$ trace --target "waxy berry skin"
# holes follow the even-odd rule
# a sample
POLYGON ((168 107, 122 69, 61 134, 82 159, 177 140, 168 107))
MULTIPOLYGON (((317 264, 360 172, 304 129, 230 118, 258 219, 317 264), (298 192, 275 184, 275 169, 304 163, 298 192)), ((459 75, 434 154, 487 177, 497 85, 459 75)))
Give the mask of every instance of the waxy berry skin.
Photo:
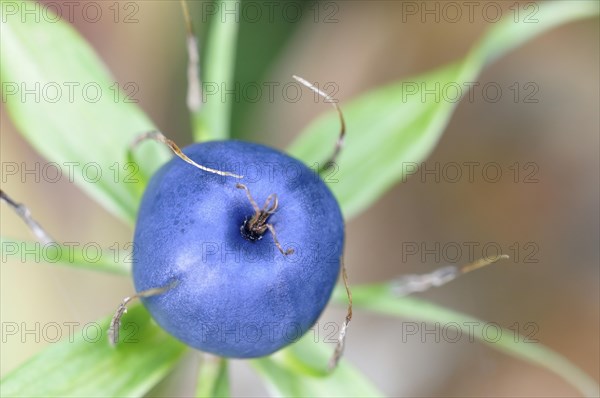
POLYGON ((297 160, 276 150, 257 144, 231 140, 193 144, 182 151, 200 165, 244 175, 242 179, 221 176, 202 171, 176 157, 163 166, 152 178, 143 196, 135 227, 133 275, 136 291, 173 286, 162 294, 142 299, 143 303, 160 326, 181 341, 199 350, 226 357, 247 358, 267 355, 295 341, 315 323, 328 301, 339 274, 344 242, 344 223, 338 203, 329 189, 316 173, 297 160), (278 194, 278 207, 267 221, 272 224, 283 249, 292 248, 296 251, 286 256, 277 249, 269 230, 258 241, 252 241, 242 235, 240 228, 255 212, 243 189, 236 188, 236 183, 245 184, 261 209, 270 194, 278 194))

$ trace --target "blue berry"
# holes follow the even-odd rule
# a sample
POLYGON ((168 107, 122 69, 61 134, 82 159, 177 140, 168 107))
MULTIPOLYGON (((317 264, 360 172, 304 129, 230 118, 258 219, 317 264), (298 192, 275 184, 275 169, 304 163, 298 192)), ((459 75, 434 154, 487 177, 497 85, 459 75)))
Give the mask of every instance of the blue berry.
POLYGON ((202 171, 176 157, 162 167, 152 178, 142 199, 135 230, 133 275, 136 291, 165 287, 164 293, 142 299, 144 305, 162 328, 191 347, 225 357, 247 358, 267 355, 295 341, 315 323, 328 301, 339 274, 344 241, 344 224, 339 205, 329 189, 316 173, 297 160, 276 150, 261 145, 238 141, 216 141, 192 145, 182 150, 188 157, 202 165, 243 175, 243 179, 221 176, 202 171), (257 213, 248 197, 249 192, 263 212, 264 223, 257 222, 257 213), (293 253, 286 255, 281 252, 274 241, 273 231, 283 250, 293 249, 293 253))

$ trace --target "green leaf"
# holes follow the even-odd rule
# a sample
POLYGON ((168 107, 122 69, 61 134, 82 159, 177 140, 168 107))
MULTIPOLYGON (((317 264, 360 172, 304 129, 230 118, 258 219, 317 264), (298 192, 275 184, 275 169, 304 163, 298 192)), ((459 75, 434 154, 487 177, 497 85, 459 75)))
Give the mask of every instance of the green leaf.
POLYGON ((250 363, 262 378, 272 396, 289 397, 378 397, 385 396, 357 370, 343 360, 333 372, 329 373, 326 368, 334 348, 314 341, 314 337, 309 333, 301 339, 288 347, 268 357, 251 360, 250 363))
MULTIPOLYGON (((405 317, 433 323, 448 324, 461 328, 463 333, 476 338, 495 349, 551 371, 576 388, 587 397, 599 397, 600 391, 597 382, 563 356, 539 343, 527 342, 526 338, 522 336, 515 341, 515 331, 503 329, 497 341, 485 338, 484 328, 488 323, 465 314, 438 306, 419 299, 409 297, 397 298, 392 293, 392 286, 388 284, 368 285, 356 286, 352 288, 354 308, 368 310, 380 314, 405 317)), ((346 305, 346 294, 344 289, 339 288, 334 291, 333 301, 346 305)))
POLYGON ((228 369, 228 363, 227 359, 218 357, 210 356, 206 354, 200 368, 196 393, 196 397, 230 397, 228 369))
POLYGON ((35 241, 28 241, 3 237, 0 237, 0 247, 2 248, 3 258, 9 261, 44 263, 112 273, 123 275, 130 275, 132 257, 130 251, 103 247, 93 244, 82 245, 78 242, 53 243, 45 244, 35 241))
MULTIPOLYGON (((154 129, 153 125, 136 104, 127 101, 137 101, 132 93, 139 88, 135 82, 118 84, 91 48, 71 26, 60 18, 27 18, 21 21, 21 13, 5 14, 2 6, 2 33, 0 40, 3 55, 0 60, 0 79, 2 83, 3 102, 13 123, 34 148, 49 161, 58 163, 64 175, 69 177, 94 199, 115 215, 130 223, 134 220, 139 199, 135 165, 127 163, 126 151, 132 140, 140 133, 154 129)), ((146 170, 154 170, 168 159, 167 151, 155 145, 145 145, 138 151, 148 162, 141 165, 146 170)), ((21 7, 34 8, 33 4, 23 3, 21 7)))
MULTIPOLYGON (((376 89, 342 105, 347 124, 346 146, 337 160, 338 168, 325 173, 323 177, 337 197, 346 218, 350 218, 365 210, 397 182, 416 170, 416 166, 428 156, 438 141, 460 99, 450 99, 454 92, 464 95, 468 92, 466 83, 474 81, 483 67, 513 48, 557 25, 598 14, 598 2, 542 2, 537 13, 538 23, 515 23, 510 16, 494 26, 462 61, 423 75, 410 78, 376 89), (432 90, 437 87, 449 89, 453 93, 433 99, 431 92, 425 96, 425 90, 432 90)), ((309 125, 289 149, 290 153, 310 165, 325 161, 330 155, 339 130, 338 116, 330 112, 309 125)))
MULTIPOLYGON (((302 18, 298 23, 290 23, 289 17, 283 12, 275 12, 270 14, 268 18, 251 19, 247 18, 240 18, 236 59, 235 81, 239 83, 243 93, 246 87, 250 87, 260 82, 264 82, 269 70, 277 63, 289 42, 306 24, 302 22, 312 18, 312 7, 316 4, 308 2, 295 2, 294 7, 298 9, 302 18)), ((237 139, 248 140, 255 139, 253 132, 248 126, 257 126, 263 116, 262 110, 264 105, 259 101, 233 101, 233 115, 230 135, 237 139)), ((269 5, 268 0, 261 0, 259 4, 266 9, 269 5)))
POLYGON ((476 61, 471 59, 472 64, 489 64, 507 52, 521 45, 543 33, 558 26, 581 19, 593 17, 600 14, 600 3, 596 1, 578 0, 543 2, 539 4, 539 9, 534 18, 537 22, 524 18, 517 24, 509 17, 494 25, 469 54, 474 58, 480 58, 476 61))
POLYGON ((230 134, 232 100, 230 95, 225 96, 226 90, 234 90, 234 79, 237 36, 239 25, 236 21, 237 17, 233 11, 239 9, 226 1, 215 1, 214 6, 222 12, 216 12, 210 23, 204 58, 204 69, 202 85, 204 101, 202 107, 194 116, 194 137, 196 141, 227 139, 230 134), (225 9, 233 12, 224 13, 225 9))
POLYGON ((86 324, 82 330, 73 332, 73 340, 66 339, 49 347, 17 369, 6 376, 2 381, 2 396, 13 397, 141 397, 152 387, 167 375, 185 351, 185 346, 168 335, 150 320, 150 316, 142 306, 133 306, 122 320, 121 342, 114 347, 110 347, 106 334, 109 320, 86 324))

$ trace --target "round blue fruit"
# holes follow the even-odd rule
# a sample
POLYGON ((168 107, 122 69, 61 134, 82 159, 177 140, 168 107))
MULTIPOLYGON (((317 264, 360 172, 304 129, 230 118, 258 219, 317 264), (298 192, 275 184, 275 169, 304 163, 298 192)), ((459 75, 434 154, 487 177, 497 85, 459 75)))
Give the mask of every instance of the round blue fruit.
MULTIPOLYGON (((201 165, 242 175, 242 179, 213 174, 199 169, 175 156, 152 177, 142 199, 135 229, 133 275, 136 291, 168 287, 163 293, 142 299, 144 305, 162 328, 189 346, 224 357, 248 358, 268 355, 297 340, 314 325, 328 301, 339 274, 344 241, 344 224, 339 205, 329 189, 316 173, 297 160, 281 152, 261 145, 238 141, 218 141, 192 145, 182 150, 188 157, 201 165), (256 213, 246 193, 239 184, 243 184, 262 210, 269 195, 277 194, 277 206, 264 222, 271 225, 283 250, 293 249, 293 254, 283 255, 274 242, 272 231, 266 228, 249 232, 248 227, 256 213)), ((266 210, 273 209, 276 200, 272 196, 266 210)))

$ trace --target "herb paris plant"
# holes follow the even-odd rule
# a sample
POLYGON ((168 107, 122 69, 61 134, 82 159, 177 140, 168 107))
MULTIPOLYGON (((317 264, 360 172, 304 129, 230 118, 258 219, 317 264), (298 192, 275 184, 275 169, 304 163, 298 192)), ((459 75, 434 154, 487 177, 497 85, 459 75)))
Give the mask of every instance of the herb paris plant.
MULTIPOLYGON (((393 84, 363 95, 345 106, 348 124, 347 149, 339 157, 340 183, 331 187, 347 219, 365 209, 403 175, 398 162, 422 160, 433 148, 454 108, 454 103, 401 103, 400 84, 393 84), (367 163, 374 149, 381 154, 375 162, 367 163), (410 115, 397 112, 399 105, 411 111, 410 115), (357 184, 362 187, 360 191, 353 189, 357 184)), ((129 320, 139 325, 142 332, 139 343, 111 348, 106 341, 91 344, 81 340, 56 344, 5 377, 2 383, 2 394, 12 396, 53 395, 65 396, 114 395, 141 396, 166 375, 182 355, 184 347, 151 322, 146 311, 140 306, 130 309, 129 320)), ((139 132, 154 129, 152 122, 134 105, 102 100, 95 104, 77 104, 77 109, 64 100, 54 104, 9 100, 5 104, 12 121, 36 149, 49 160, 63 162, 78 159, 85 153, 104 166, 127 160, 127 147, 139 132), (75 114, 78 118, 55 117, 75 114)), ((8 17, 2 14, 2 49, 12 57, 2 56, 1 80, 5 82, 96 81, 108 90, 111 79, 95 54, 73 29, 64 23, 36 23, 8 17), (41 41, 49 44, 40 48, 41 41)), ((379 391, 347 363, 342 362, 337 371, 327 376, 321 365, 328 352, 309 342, 301 341, 271 357, 254 360, 252 364, 274 392, 281 395, 304 395, 325 394, 380 395, 379 391)), ((416 81, 461 81, 473 78, 484 65, 525 40, 558 24, 597 14, 597 6, 554 2, 540 7, 540 23, 534 26, 507 22, 492 29, 463 61, 411 80, 416 81)), ((375 311, 424 319, 468 319, 464 316, 412 299, 401 299, 389 294, 388 285, 355 287, 356 306, 375 311)), ((500 347, 515 356, 541 365, 563 377, 587 395, 597 395, 597 384, 559 355, 544 348, 507 344, 500 347)), ((79 178, 76 183, 102 205, 131 224, 135 217, 141 188, 115 183, 106 178, 93 185, 79 178)), ((322 143, 334 140, 336 117, 332 114, 313 123, 292 147, 291 154, 309 164, 327 158, 322 143)), ((235 26, 214 25, 214 35, 208 36, 214 51, 233 51, 235 40, 235 26)), ((135 156, 143 171, 149 175, 166 160, 165 153, 153 146, 146 146, 135 156)), ((205 122, 196 124, 197 135, 207 139, 226 134, 226 129, 207 129, 209 119, 217 117, 221 124, 230 119, 227 109, 195 118, 205 122)), ((210 380, 226 383, 226 366, 218 365, 213 373, 209 362, 201 376, 201 382, 210 386, 210 380)), ((93 264, 70 263, 66 259, 60 263, 123 273, 127 268, 107 262, 93 264)), ((230 59, 225 56, 215 58, 227 64, 221 71, 230 69, 230 59)), ((102 326, 108 328, 108 319, 102 326)))

